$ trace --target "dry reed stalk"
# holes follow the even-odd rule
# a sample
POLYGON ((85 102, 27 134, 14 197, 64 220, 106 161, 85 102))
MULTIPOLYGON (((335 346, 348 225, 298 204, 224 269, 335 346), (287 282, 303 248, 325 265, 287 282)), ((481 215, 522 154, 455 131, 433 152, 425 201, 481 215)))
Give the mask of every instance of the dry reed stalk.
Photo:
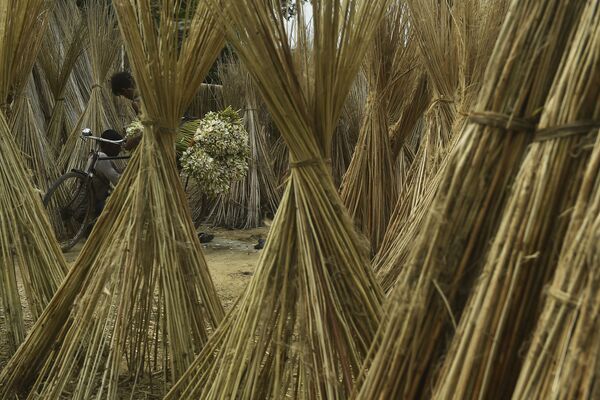
POLYGON ((332 172, 334 183, 338 188, 351 161, 358 138, 362 122, 364 115, 366 102, 368 94, 368 87, 366 78, 363 72, 359 72, 345 101, 339 121, 332 142, 332 172))
POLYGON ((520 352, 530 334, 538 315, 543 286, 553 274, 556 266, 556 256, 559 252, 567 226, 565 212, 572 209, 588 157, 586 152, 579 151, 581 134, 597 133, 598 127, 588 128, 579 126, 586 121, 595 121, 600 127, 600 95, 597 88, 588 83, 600 79, 599 57, 600 41, 600 8, 588 1, 589 9, 595 8, 595 15, 584 14, 578 25, 570 50, 566 53, 543 111, 537 132, 522 162, 509 196, 480 277, 472 292, 441 370, 434 397, 444 399, 507 399, 512 392, 521 367, 520 352), (569 136, 547 139, 548 130, 576 126, 569 136))
POLYGON ((372 37, 387 6, 387 1, 367 2, 349 2, 333 0, 316 0, 304 6, 312 8, 312 20, 307 24, 300 6, 292 44, 287 23, 278 7, 265 0, 214 2, 227 22, 228 38, 253 77, 272 116, 289 148, 292 167, 283 197, 255 273, 235 310, 228 315, 184 377, 166 398, 224 398, 262 399, 267 398, 318 398, 339 399, 347 397, 379 322, 382 295, 369 268, 367 250, 339 198, 326 161, 331 156, 331 144, 337 120, 372 37), (314 33, 309 44, 307 30, 314 33), (305 50, 310 45, 310 56, 305 50))
MULTIPOLYGON (((419 147, 413 145, 412 141, 415 137, 415 133, 420 131, 419 123, 430 102, 431 95, 427 82, 427 74, 419 67, 415 67, 416 72, 408 95, 399 110, 399 116, 395 118, 395 122, 390 125, 389 132, 392 159, 396 164, 396 172, 398 183, 398 193, 407 186, 407 180, 409 171, 415 156, 415 150, 419 147)), ((387 235, 385 235, 380 248, 384 246, 387 235)), ((390 223, 394 222, 394 218, 390 217, 390 223)), ((412 43, 416 43, 415 39, 412 43)))
MULTIPOLYGON (((24 338, 25 333, 21 300, 17 286, 17 275, 20 275, 25 294, 33 319, 38 317, 59 285, 67 270, 66 264, 48 221, 41 202, 41 196, 33 187, 22 155, 7 122, 4 108, 0 114, 0 191, 2 195, 0 202, 0 305, 3 309, 5 326, 7 332, 9 351, 13 352, 24 338)), ((18 99, 22 89, 23 76, 29 76, 35 59, 35 52, 40 48, 30 41, 39 37, 42 33, 31 34, 22 32, 29 30, 34 26, 42 31, 45 25, 48 3, 42 0, 36 1, 7 1, 0 3, 0 93, 3 101, 18 99)))
MULTIPOLYGON (((564 239, 561 254, 552 281, 547 290, 542 313, 538 320, 513 396, 516 399, 541 398, 555 399, 562 398, 595 398, 598 394, 598 386, 592 382, 598 379, 598 334, 597 319, 599 302, 597 298, 599 270, 598 249, 593 250, 593 245, 598 243, 600 206, 600 143, 597 126, 590 131, 597 139, 571 218, 571 223, 564 239)), ((590 1, 580 23, 580 29, 571 51, 571 59, 567 59, 562 81, 557 83, 556 98, 551 107, 560 114, 575 114, 571 120, 580 120, 584 116, 580 109, 584 105, 594 107, 594 100, 596 109, 587 115, 593 115, 598 123, 599 111, 598 86, 588 84, 599 79, 600 69, 598 47, 600 40, 600 8, 590 1), (572 107, 567 107, 566 96, 571 96, 572 107), (583 88, 582 95, 575 91, 579 88, 583 88)), ((561 116, 558 121, 553 121, 555 126, 570 120, 561 116)), ((555 139, 556 142, 570 139, 555 139)))
POLYGON ((395 174, 389 135, 389 126, 398 95, 408 86, 403 77, 410 76, 411 62, 405 61, 415 55, 408 51, 412 39, 408 33, 408 11, 404 2, 395 2, 390 6, 379 28, 367 57, 366 73, 369 86, 369 93, 364 117, 355 151, 340 188, 340 196, 359 230, 371 240, 371 255, 375 254, 380 245, 386 230, 390 215, 397 198, 394 181, 395 174))
POLYGON ((67 137, 68 132, 65 117, 66 110, 65 101, 65 94, 71 73, 87 42, 87 32, 85 23, 79 15, 72 12, 69 6, 70 0, 58 0, 54 6, 47 33, 43 39, 42 49, 38 58, 38 62, 42 69, 50 90, 53 96, 54 103, 48 125, 47 135, 52 147, 53 153, 58 154, 67 137))
POLYGON ((132 397, 139 395, 156 371, 162 371, 162 386, 150 388, 151 395, 158 395, 168 382, 179 378, 224 315, 213 285, 191 220, 184 193, 177 174, 174 148, 176 131, 181 117, 223 45, 224 40, 205 4, 182 6, 177 0, 162 0, 156 15, 151 11, 150 0, 116 0, 114 4, 142 100, 142 116, 145 126, 143 139, 69 274, 23 344, 0 376, 0 398, 10 398, 16 391, 25 390, 35 381, 30 397, 88 399, 92 397, 115 399, 122 388, 124 374, 128 375, 132 397), (186 29, 178 39, 179 21, 186 29), (179 16, 179 11, 185 12, 184 21, 179 16))
POLYGON ((5 0, 5 6, 10 10, 11 16, 1 16, 10 22, 3 25, 4 30, 0 34, 5 42, 0 49, 0 55, 4 64, 1 68, 2 74, 0 78, 0 107, 4 111, 6 119, 11 117, 11 105, 25 89, 34 63, 39 51, 42 37, 46 31, 48 10, 52 2, 45 0, 22 0, 16 6, 17 0, 5 0), (38 18, 32 18, 28 14, 30 9, 38 18))
POLYGON ((195 97, 187 111, 188 114, 194 117, 201 118, 208 112, 213 111, 218 111, 220 105, 223 101, 223 87, 219 84, 211 84, 203 83, 198 93, 195 97))
MULTIPOLYGON (((596 267, 591 270, 586 287, 581 296, 579 317, 572 333, 568 336, 570 340, 569 346, 563 359, 560 370, 560 377, 555 387, 561 388, 553 392, 557 394, 553 398, 564 400, 578 398, 596 399, 600 397, 600 389, 598 383, 600 379, 600 340, 598 340, 598 333, 600 329, 598 317, 600 313, 600 280, 598 270, 600 249, 598 245, 600 241, 600 221, 598 217, 600 211, 597 206, 594 213, 587 218, 596 217, 593 228, 583 234, 590 239, 588 249, 581 249, 587 253, 589 266, 596 267)), ((596 186, 596 193, 600 192, 596 186)), ((598 204, 597 198, 594 204, 598 204)))
POLYGON ((13 111, 9 125, 15 137, 15 141, 21 152, 26 166, 29 171, 31 181, 36 189, 41 193, 45 193, 50 185, 58 178, 59 173, 51 146, 47 139, 44 131, 40 124, 40 117, 43 122, 43 116, 35 115, 41 111, 35 109, 33 104, 35 95, 33 81, 31 81, 25 94, 18 97, 13 106, 13 111))
MULTIPOLYGON (((392 289, 409 254, 415 238, 423 227, 426 210, 430 208, 443 174, 443 168, 452 149, 460 139, 460 134, 465 122, 465 116, 471 108, 482 82, 482 78, 486 63, 490 56, 503 16, 506 11, 506 1, 483 2, 479 0, 463 0, 452 3, 452 8, 446 9, 450 4, 440 5, 442 18, 454 21, 446 28, 451 36, 448 44, 435 37, 431 27, 435 25, 435 21, 430 16, 425 19, 426 24, 418 31, 424 31, 422 51, 428 59, 424 63, 428 68, 428 78, 432 83, 435 98, 425 114, 424 129, 419 146, 396 205, 380 251, 374 259, 374 268, 386 293, 392 289), (431 77, 443 73, 446 45, 457 53, 453 63, 453 73, 444 79, 431 77), (430 50, 424 48, 429 41, 433 43, 430 50)), ((427 12, 420 3, 415 9, 417 17, 427 12)))
POLYGON ((597 398, 591 392, 598 389, 593 379, 598 379, 598 313, 598 284, 599 272, 598 249, 592 246, 597 245, 600 229, 600 140, 596 139, 593 153, 588 164, 575 207, 572 213, 570 226, 566 235, 554 277, 546 291, 546 299, 534 333, 512 398, 517 399, 545 398, 550 399, 597 398))
POLYGON ((219 75, 222 83, 223 107, 231 106, 235 109, 242 110, 251 153, 246 178, 232 183, 230 192, 218 197, 208 218, 212 224, 235 228, 249 229, 261 226, 265 213, 275 214, 279 201, 280 196, 269 147, 266 127, 268 123, 265 119, 264 105, 259 98, 254 84, 248 72, 239 61, 232 58, 219 65, 219 75))
POLYGON ((119 33, 116 18, 110 3, 91 1, 87 2, 82 19, 89 33, 89 45, 88 52, 92 74, 92 81, 90 97, 85 110, 69 133, 67 140, 61 150, 58 161, 61 168, 66 172, 84 166, 91 150, 96 144, 91 141, 85 142, 80 140, 81 130, 89 127, 96 136, 100 136, 103 130, 113 128, 111 118, 115 114, 113 109, 112 114, 109 106, 110 93, 105 87, 106 80, 115 62, 120 49, 119 33))
POLYGON ((413 398, 428 396, 436 375, 436 366, 446 347, 446 340, 453 335, 455 321, 461 317, 464 292, 468 293, 471 284, 478 271, 490 237, 497 227, 507 187, 512 181, 527 146, 539 112, 544 104, 574 24, 578 20, 581 4, 577 1, 556 0, 548 2, 513 0, 501 30, 483 80, 483 85, 469 123, 465 126, 444 170, 436 196, 428 210, 423 228, 415 239, 408 261, 400 272, 399 280, 389 301, 370 360, 363 367, 368 374, 357 398, 364 399, 413 398))

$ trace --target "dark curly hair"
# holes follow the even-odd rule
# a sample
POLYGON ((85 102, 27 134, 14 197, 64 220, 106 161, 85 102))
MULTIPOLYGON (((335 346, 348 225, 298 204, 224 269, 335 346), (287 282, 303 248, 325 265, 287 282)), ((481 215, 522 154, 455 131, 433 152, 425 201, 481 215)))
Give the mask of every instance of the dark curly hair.
POLYGON ((111 80, 111 88, 114 95, 118 96, 122 94, 124 90, 135 88, 135 82, 133 76, 127 71, 122 71, 116 73, 112 75, 111 80))
MULTIPOLYGON (((101 150, 109 156, 113 157, 118 155, 121 149, 121 145, 103 142, 100 142, 100 146, 101 150)), ((117 141, 118 140, 122 140, 123 138, 118 132, 112 129, 107 129, 101 134, 101 138, 111 140, 117 141)))

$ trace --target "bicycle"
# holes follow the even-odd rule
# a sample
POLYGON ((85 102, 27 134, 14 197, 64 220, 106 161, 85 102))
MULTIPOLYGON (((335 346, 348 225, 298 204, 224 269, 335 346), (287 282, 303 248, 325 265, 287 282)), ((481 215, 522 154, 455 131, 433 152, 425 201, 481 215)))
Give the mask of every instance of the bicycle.
MULTIPOLYGON (((131 156, 119 156, 111 157, 100 156, 98 149, 93 149, 90 154, 89 160, 84 170, 74 169, 62 175, 52 184, 43 198, 43 203, 47 210, 58 241, 63 252, 67 251, 77 244, 83 237, 96 218, 96 209, 94 188, 92 182, 95 172, 95 168, 98 161, 107 160, 120 160, 129 159, 131 156)), ((93 136, 90 128, 84 128, 79 139, 84 141, 91 140, 121 145, 125 142, 125 139, 119 140, 110 140, 99 137, 93 136)))

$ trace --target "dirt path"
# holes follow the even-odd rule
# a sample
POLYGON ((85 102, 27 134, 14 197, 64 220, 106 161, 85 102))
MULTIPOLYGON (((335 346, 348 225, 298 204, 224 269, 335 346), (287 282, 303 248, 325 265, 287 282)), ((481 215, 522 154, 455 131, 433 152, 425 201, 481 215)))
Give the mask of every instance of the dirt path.
MULTIPOLYGON (((227 311, 234 305, 237 298, 244 290, 254 272, 261 251, 253 249, 259 238, 265 238, 269 228, 263 228, 248 230, 232 230, 207 228, 205 231, 215 235, 214 241, 203 245, 204 254, 216 289, 224 307, 227 311)), ((4 321, 1 309, 0 312, 0 369, 4 366, 9 356, 6 344, 4 321)), ((64 255, 69 263, 74 262, 83 244, 80 244, 64 255)), ((25 308, 26 329, 30 328, 32 324, 27 308, 25 308)), ((25 303, 25 297, 21 289, 22 302, 25 303)))

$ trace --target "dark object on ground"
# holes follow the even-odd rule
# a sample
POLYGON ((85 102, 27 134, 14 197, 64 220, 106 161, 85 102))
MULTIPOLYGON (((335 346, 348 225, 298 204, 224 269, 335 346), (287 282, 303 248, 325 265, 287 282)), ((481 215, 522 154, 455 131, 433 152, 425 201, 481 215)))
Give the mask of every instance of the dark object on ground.
POLYGON ((214 235, 202 232, 198 235, 201 244, 202 243, 208 243, 210 242, 214 239, 214 235))
POLYGON ((258 250, 263 249, 266 241, 264 240, 266 239, 258 239, 258 243, 254 246, 254 249, 258 250))

